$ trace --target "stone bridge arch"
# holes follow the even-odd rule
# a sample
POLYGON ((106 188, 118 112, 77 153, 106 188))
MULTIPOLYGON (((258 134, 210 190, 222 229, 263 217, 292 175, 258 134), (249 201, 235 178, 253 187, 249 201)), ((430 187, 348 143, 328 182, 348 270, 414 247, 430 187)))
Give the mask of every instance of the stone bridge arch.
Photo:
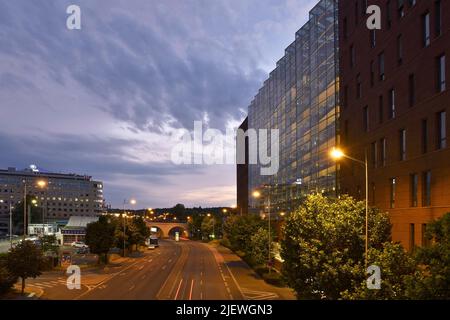
POLYGON ((180 232, 180 236, 188 238, 189 236, 188 228, 188 224, 187 223, 175 222, 177 223, 170 222, 164 223, 166 222, 160 222, 146 221, 147 226, 150 228, 157 228, 159 231, 159 237, 162 238, 166 238, 170 237, 172 232, 173 234, 175 230, 176 230, 180 232))

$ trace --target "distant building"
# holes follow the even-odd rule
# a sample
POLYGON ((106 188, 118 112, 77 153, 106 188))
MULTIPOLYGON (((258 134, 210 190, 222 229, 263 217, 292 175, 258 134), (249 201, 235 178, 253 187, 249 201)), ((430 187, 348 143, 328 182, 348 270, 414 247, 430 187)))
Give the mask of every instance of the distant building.
MULTIPOLYGON (((363 160, 367 151, 369 166, 369 189, 368 196, 370 204, 388 212, 393 225, 392 236, 394 241, 400 241, 405 248, 411 250, 416 246, 427 245, 426 231, 427 223, 450 211, 450 127, 449 123, 450 105, 450 72, 450 1, 394 1, 381 0, 370 3, 382 7, 382 30, 370 31, 367 27, 364 1, 339 1, 340 45, 341 96, 341 134, 343 151, 350 156, 363 160)), ((365 198, 365 176, 363 167, 351 161, 342 160, 340 170, 342 193, 348 193, 361 200, 365 198)))
POLYGON ((97 222, 99 218, 97 217, 75 216, 71 216, 66 226, 61 229, 61 233, 63 237, 63 245, 69 245, 73 242, 79 242, 77 241, 83 242, 85 241, 86 229, 88 224, 93 222, 97 222))
MULTIPOLYGON (((236 173, 237 181, 237 212, 242 215, 247 214, 248 212, 248 138, 245 138, 245 146, 240 146, 238 140, 237 145, 237 150, 245 150, 245 164, 237 164, 237 175, 236 173)), ((240 126, 239 128, 245 132, 248 128, 248 118, 246 118, 240 126)))
MULTIPOLYGON (((285 54, 278 62, 248 108, 248 129, 279 129, 280 139, 279 170, 277 174, 269 176, 260 175, 261 164, 249 164, 249 207, 252 212, 261 214, 270 195, 271 214, 292 212, 307 195, 314 192, 335 197, 338 191, 336 171, 336 165, 329 156, 329 151, 338 143, 337 122, 339 111, 338 43, 337 10, 337 0, 321 0, 310 10, 308 22, 297 31, 295 39, 285 50, 285 54), (251 198, 252 192, 264 188, 259 199, 251 198)), ((250 141, 249 151, 255 148, 250 141)))
POLYGON ((8 233, 10 206, 14 207, 23 201, 24 195, 24 186, 27 185, 27 194, 36 196, 38 203, 44 210, 45 222, 58 222, 58 224, 65 224, 72 215, 83 216, 99 216, 104 210, 103 183, 99 181, 93 181, 91 177, 82 175, 41 172, 34 167, 30 167, 30 169, 20 170, 13 168, 9 168, 5 170, 0 170, 0 204, 0 226, 4 225, 0 232, 8 233), (47 184, 42 188, 38 187, 37 182, 42 180, 47 184))

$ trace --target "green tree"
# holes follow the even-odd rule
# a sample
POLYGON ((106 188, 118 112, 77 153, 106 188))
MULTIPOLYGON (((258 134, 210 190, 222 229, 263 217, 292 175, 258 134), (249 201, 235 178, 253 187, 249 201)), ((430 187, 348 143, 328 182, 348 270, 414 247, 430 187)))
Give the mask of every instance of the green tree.
POLYGON ((416 299, 450 299, 450 212, 439 219, 427 225, 426 237, 432 245, 416 248, 415 256, 418 266, 414 275, 407 277, 406 282, 407 288, 406 293, 409 298, 416 299))
POLYGON ((225 222, 224 227, 225 237, 230 241, 231 247, 234 251, 240 250, 247 254, 251 253, 252 250, 251 237, 253 235, 257 232, 260 227, 264 227, 264 222, 259 216, 255 215, 245 215, 241 216, 229 216, 225 222))
POLYGON ((43 257, 41 249, 29 241, 23 241, 12 249, 8 255, 7 260, 7 267, 9 271, 12 275, 16 277, 20 277, 22 281, 21 291, 23 295, 25 287, 25 282, 27 278, 35 278, 40 275, 43 268, 43 257))
POLYGON ((97 222, 90 223, 87 225, 86 232, 85 241, 89 248, 91 252, 98 255, 99 259, 99 264, 103 255, 103 260, 106 265, 108 262, 108 254, 109 250, 113 247, 115 240, 115 225, 111 223, 107 216, 100 216, 97 222))
MULTIPOLYGON (((269 233, 267 228, 260 227, 251 237, 251 257, 254 263, 258 265, 262 265, 268 262, 268 257, 269 247, 268 249, 269 233)), ((273 250, 272 252, 272 258, 273 256, 273 250)))
POLYGON ((9 291, 17 281, 18 277, 13 275, 9 270, 7 266, 7 260, 8 254, 6 253, 2 253, 4 254, 0 254, 0 295, 1 295, 9 291))
POLYGON ((342 292, 342 298, 347 299, 376 299, 380 300, 391 299, 407 299, 405 280, 408 276, 413 274, 415 269, 415 261, 404 249, 400 244, 394 244, 390 242, 385 242, 382 249, 377 249, 373 248, 369 249, 368 259, 369 265, 375 265, 379 267, 381 272, 381 288, 374 290, 368 289, 367 284, 367 279, 369 275, 364 275, 364 268, 359 264, 354 265, 354 272, 355 278, 352 287, 342 292))
POLYGON ((150 230, 146 224, 142 217, 134 217, 127 225, 127 240, 130 251, 134 245, 138 249, 139 245, 144 245, 146 239, 151 235, 150 230))
POLYGON ((207 216, 203 218, 201 225, 202 238, 207 237, 209 240, 210 235, 211 235, 217 231, 216 227, 216 218, 213 216, 207 216))
MULTIPOLYGON (((345 196, 340 199, 332 199, 317 195, 310 195, 300 207, 287 218, 284 228, 284 238, 281 242, 281 255, 284 260, 283 273, 286 283, 295 290, 298 298, 313 299, 341 299, 341 293, 358 283, 366 277, 364 270, 365 236, 365 202, 358 202, 349 197, 345 196)), ((376 249, 382 249, 385 242, 390 240, 390 232, 391 226, 387 214, 371 208, 369 214, 369 247, 376 249)))

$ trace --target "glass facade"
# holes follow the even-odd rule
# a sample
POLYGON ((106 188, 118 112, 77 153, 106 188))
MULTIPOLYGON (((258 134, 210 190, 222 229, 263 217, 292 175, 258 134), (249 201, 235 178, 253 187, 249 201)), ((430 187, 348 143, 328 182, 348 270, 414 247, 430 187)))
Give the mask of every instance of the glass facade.
POLYGON ((337 190, 336 165, 327 154, 337 143, 337 117, 339 113, 338 94, 339 87, 338 62, 337 0, 322 0, 310 11, 309 20, 296 34, 296 40, 290 44, 272 72, 249 106, 248 115, 248 129, 279 129, 280 139, 279 172, 271 176, 260 175, 260 164, 249 164, 249 204, 251 212, 260 212, 270 193, 270 206, 273 212, 288 212, 294 209, 307 194, 317 192, 335 196, 337 190), (265 185, 263 196, 257 199, 252 198, 252 191, 259 190, 265 185))

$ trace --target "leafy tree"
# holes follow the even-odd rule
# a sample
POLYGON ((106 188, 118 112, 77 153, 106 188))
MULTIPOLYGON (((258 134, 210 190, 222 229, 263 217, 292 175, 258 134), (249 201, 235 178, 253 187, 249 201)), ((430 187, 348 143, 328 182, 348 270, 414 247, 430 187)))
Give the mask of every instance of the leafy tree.
POLYGON ((226 221, 224 225, 225 237, 230 241, 231 247, 234 251, 239 250, 244 252, 247 254, 252 252, 251 236, 257 232, 260 227, 264 227, 264 222, 259 216, 255 215, 246 215, 240 216, 234 215, 236 216, 229 216, 226 221))
POLYGON ((129 248, 131 249, 134 244, 137 248, 139 245, 143 245, 145 244, 145 240, 151 235, 150 230, 146 224, 142 217, 137 217, 132 219, 130 223, 127 224, 127 228, 126 230, 127 236, 127 240, 129 248))
MULTIPOLYGON (((365 202, 357 202, 350 197, 345 196, 340 199, 332 199, 317 195, 310 195, 300 207, 287 218, 284 228, 284 238, 281 242, 281 255, 284 260, 283 273, 286 283, 295 290, 298 298, 313 299, 341 299, 341 293, 350 288, 356 283, 360 283, 362 278, 366 277, 364 270, 365 238, 365 202)), ((389 241, 391 225, 387 214, 374 209, 370 209, 369 216, 369 247, 382 250, 384 242, 389 241)))
POLYGON ((209 236, 213 234, 217 230, 215 224, 216 226, 216 218, 213 216, 207 216, 202 219, 201 227, 202 237, 206 237, 209 238, 209 236))
POLYGON ((17 281, 18 277, 13 275, 9 270, 7 266, 7 259, 8 255, 9 254, 5 253, 4 254, 0 254, 0 295, 1 295, 9 291, 17 281))
POLYGON ((406 282, 407 288, 406 293, 409 298, 416 299, 450 299, 450 212, 439 219, 427 225, 427 230, 426 235, 429 241, 433 241, 432 245, 421 247, 416 249, 415 258, 418 264, 418 268, 414 275, 407 277, 406 282))
POLYGON ((373 248, 369 249, 368 258, 369 265, 375 265, 381 268, 381 288, 376 290, 371 290, 367 288, 367 279, 369 275, 364 275, 364 269, 360 264, 354 265, 354 274, 356 279, 353 283, 352 287, 346 290, 342 294, 343 299, 407 299, 405 291, 406 287, 405 280, 408 276, 414 273, 415 267, 415 261, 404 249, 400 244, 394 244, 389 242, 385 242, 382 249, 377 249, 373 248))
POLYGON ((182 218, 184 217, 186 213, 186 209, 184 205, 182 204, 176 204, 171 210, 174 215, 180 218, 182 218))
MULTIPOLYGON (((269 247, 268 249, 269 233, 267 228, 260 227, 256 232, 256 233, 251 236, 251 256, 255 264, 260 265, 264 264, 268 261, 268 257, 269 247)), ((273 258, 273 251, 272 256, 273 258)))
POLYGON ((22 282, 21 292, 23 294, 25 287, 25 283, 26 279, 30 277, 35 278, 40 275, 43 268, 43 258, 42 251, 35 245, 29 241, 21 241, 17 246, 12 249, 8 255, 7 260, 7 267, 9 271, 13 276, 21 278, 22 282))
POLYGON ((103 254, 103 260, 106 265, 108 262, 108 254, 109 250, 113 247, 115 240, 115 226, 110 222, 106 216, 100 216, 97 222, 90 223, 87 225, 86 232, 85 241, 89 248, 91 252, 97 254, 99 257, 99 263, 103 254))
POLYGON ((191 234, 193 239, 196 240, 201 240, 202 236, 201 227, 203 220, 203 216, 199 214, 194 214, 188 222, 189 233, 191 234))
POLYGON ((59 248, 56 237, 55 235, 45 235, 40 238, 41 244, 41 248, 44 253, 47 252, 55 253, 56 255, 59 251, 59 248))

